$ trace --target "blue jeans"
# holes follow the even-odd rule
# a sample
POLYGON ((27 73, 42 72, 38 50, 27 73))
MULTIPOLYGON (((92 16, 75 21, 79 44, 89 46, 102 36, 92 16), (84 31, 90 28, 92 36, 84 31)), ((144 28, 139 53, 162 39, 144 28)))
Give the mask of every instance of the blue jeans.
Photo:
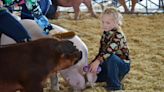
POLYGON ((42 1, 38 2, 42 11, 43 15, 46 15, 49 9, 51 4, 50 0, 40 0, 42 1))
POLYGON ((102 69, 102 70, 98 75, 97 83, 98 82, 106 82, 107 84, 107 89, 110 90, 121 90, 122 88, 121 81, 128 72, 129 72, 130 68, 130 63, 128 63, 124 62, 121 58, 114 54, 112 54, 107 60, 103 62, 100 66, 102 69))
POLYGON ((25 38, 27 40, 31 39, 31 38, 26 30, 19 21, 18 21, 6 10, 4 10, 0 12, 0 33, 3 33, 8 36, 14 39, 17 43, 22 42, 24 42, 25 38))

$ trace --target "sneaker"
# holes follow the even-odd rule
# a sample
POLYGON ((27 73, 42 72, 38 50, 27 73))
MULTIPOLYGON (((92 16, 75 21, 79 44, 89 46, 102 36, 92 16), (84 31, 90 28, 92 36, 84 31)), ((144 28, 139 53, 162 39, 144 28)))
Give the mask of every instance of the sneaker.
POLYGON ((47 36, 52 29, 53 29, 52 25, 49 24, 48 26, 44 28, 45 35, 46 34, 47 34, 47 36))

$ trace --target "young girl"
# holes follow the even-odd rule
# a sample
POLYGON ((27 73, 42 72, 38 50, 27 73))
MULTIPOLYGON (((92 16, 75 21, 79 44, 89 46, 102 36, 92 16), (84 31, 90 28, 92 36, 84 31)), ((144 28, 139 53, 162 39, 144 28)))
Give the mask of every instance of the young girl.
POLYGON ((103 12, 102 17, 102 24, 103 34, 100 41, 100 45, 99 52, 95 58, 90 65, 90 67, 89 71, 95 73, 96 73, 98 67, 100 66, 102 70, 101 71, 98 75, 97 83, 98 82, 106 82, 107 84, 106 90, 121 90, 122 88, 121 80, 122 80, 125 75, 129 72, 130 68, 130 63, 129 52, 126 40, 124 35, 121 30, 120 26, 122 25, 122 15, 114 8, 108 8, 103 12))

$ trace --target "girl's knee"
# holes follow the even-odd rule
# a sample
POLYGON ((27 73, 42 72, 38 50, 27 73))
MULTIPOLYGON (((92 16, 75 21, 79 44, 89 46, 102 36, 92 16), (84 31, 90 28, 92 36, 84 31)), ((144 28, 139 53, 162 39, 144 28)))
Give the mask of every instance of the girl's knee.
POLYGON ((107 59, 108 64, 109 63, 116 64, 122 62, 122 61, 117 55, 113 54, 107 59))
POLYGON ((113 63, 118 63, 122 62, 122 59, 116 55, 114 54, 113 54, 108 58, 108 62, 109 61, 113 63))

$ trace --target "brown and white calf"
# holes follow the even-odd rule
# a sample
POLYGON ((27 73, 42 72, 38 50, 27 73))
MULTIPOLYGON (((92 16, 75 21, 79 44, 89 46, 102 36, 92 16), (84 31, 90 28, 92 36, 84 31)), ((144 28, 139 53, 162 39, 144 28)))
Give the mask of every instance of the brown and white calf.
POLYGON ((80 60, 82 56, 82 52, 77 49, 71 41, 65 40, 60 40, 52 38, 42 38, 37 40, 25 43, 13 44, 9 45, 1 46, 0 51, 0 91, 3 92, 16 92, 16 90, 21 90, 21 92, 43 92, 42 82, 48 77, 58 71, 69 67, 75 64, 80 60))
MULTIPOLYGON (((83 67, 87 65, 88 65, 88 49, 84 42, 76 35, 76 36, 72 37, 74 38, 68 39, 68 40, 73 42, 76 47, 81 51, 82 51, 82 58, 77 64, 70 67, 66 69, 60 71, 60 73, 64 79, 66 79, 71 86, 74 90, 80 90, 84 89, 86 85, 85 84, 86 82, 84 76, 83 67), (74 77, 77 76, 79 77, 74 77)), ((34 40, 45 37, 52 37, 52 36, 50 33, 49 36, 44 34, 43 33, 42 29, 37 25, 35 21, 31 20, 29 20, 25 19, 27 20, 22 20, 20 21, 24 27, 28 30, 28 32, 30 35, 32 39, 33 40, 34 40)), ((52 76, 51 77, 51 87, 52 85, 51 89, 54 90, 59 90, 59 85, 57 84, 59 84, 57 79, 58 79, 56 75, 52 76)), ((4 35, 2 35, 1 40, 1 44, 9 44, 14 43, 16 42, 12 39, 4 35)), ((52 29, 52 33, 60 32, 64 32, 69 31, 59 26, 55 25, 52 24, 52 25, 54 29, 53 31, 52 29)), ((51 34, 51 31, 50 32, 51 34)))

